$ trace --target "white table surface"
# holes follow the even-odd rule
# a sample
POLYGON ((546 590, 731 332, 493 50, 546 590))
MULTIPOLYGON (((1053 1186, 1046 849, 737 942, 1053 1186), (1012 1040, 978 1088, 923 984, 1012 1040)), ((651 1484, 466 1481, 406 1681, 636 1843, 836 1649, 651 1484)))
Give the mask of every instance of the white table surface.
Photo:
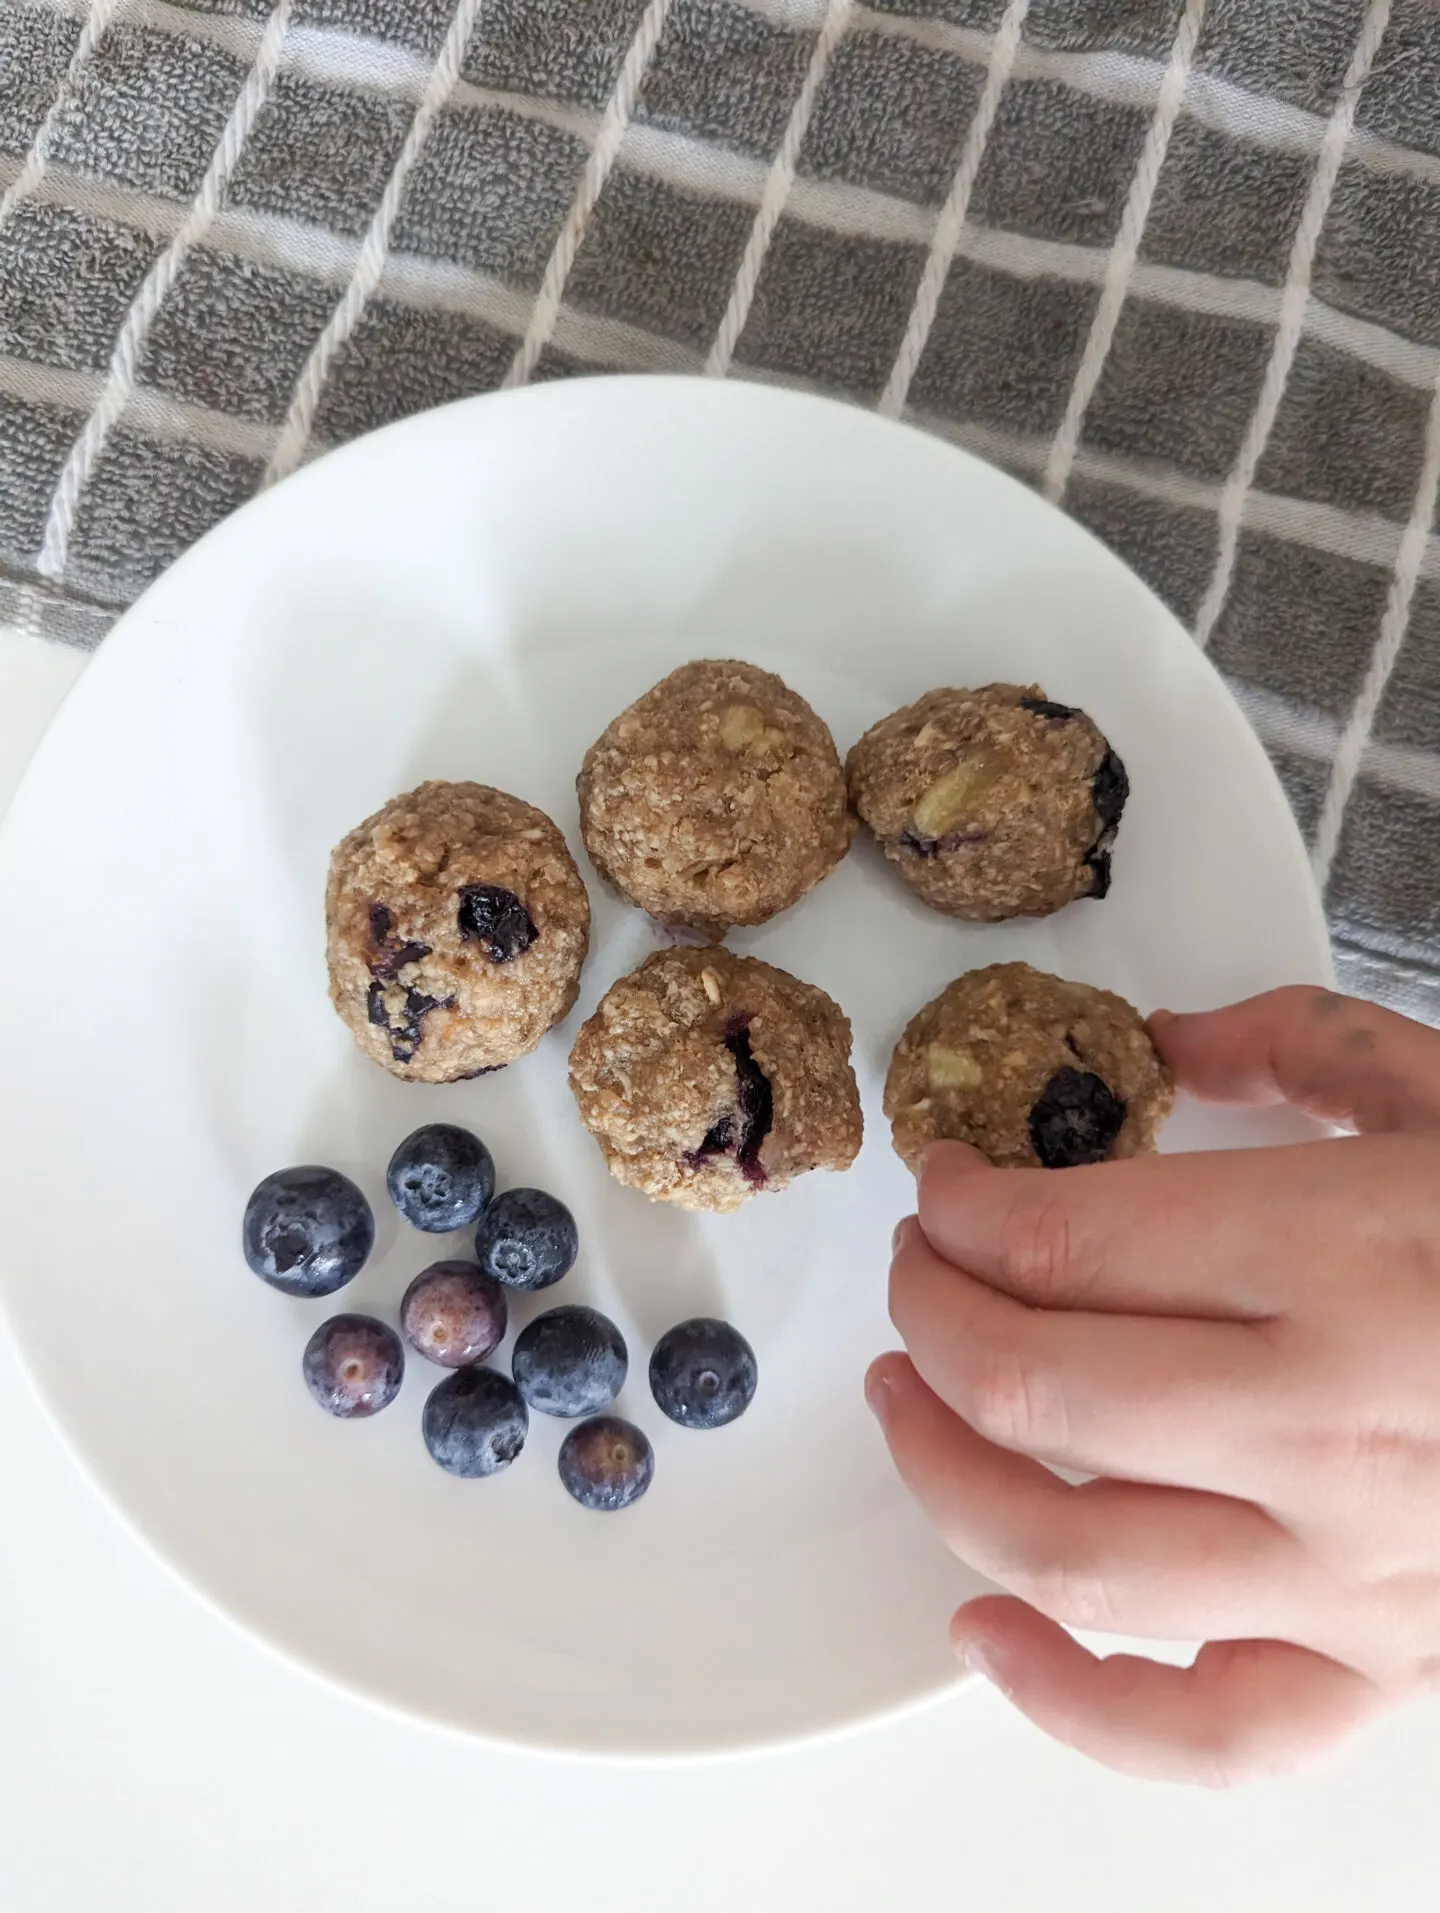
MULTIPOLYGON (((1008 1913, 1354 1913, 1359 1904, 1394 1913, 1437 1906, 1435 1800, 1440 1774, 1440 1703, 1393 1716, 1322 1772, 1229 1797, 1149 1786, 1107 1775, 1042 1739, 988 1690, 976 1689, 901 1725, 792 1753, 693 1768, 610 1768, 500 1752, 389 1718, 290 1669, 207 1609, 123 1529, 60 1446, 2 1332, 0 1339, 0 1909, 30 1913, 498 1913, 507 1906, 617 1913, 899 1913, 929 1908, 1008 1913)), ((0 630, 0 810, 84 658, 0 630)), ((104 1334, 103 1323, 76 1323, 76 1334, 104 1334)))

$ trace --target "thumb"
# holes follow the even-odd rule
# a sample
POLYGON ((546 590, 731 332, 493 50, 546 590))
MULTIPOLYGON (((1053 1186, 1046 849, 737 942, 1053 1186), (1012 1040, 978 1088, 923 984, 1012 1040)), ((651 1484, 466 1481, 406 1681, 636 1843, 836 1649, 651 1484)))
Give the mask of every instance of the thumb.
POLYGON ((1162 1010, 1150 1020, 1150 1034, 1181 1087, 1205 1100, 1247 1104, 1290 1103, 1323 1120, 1365 1132, 1440 1130, 1440 1033, 1372 1004, 1309 986, 1291 986, 1212 1012, 1178 1016, 1162 1010))

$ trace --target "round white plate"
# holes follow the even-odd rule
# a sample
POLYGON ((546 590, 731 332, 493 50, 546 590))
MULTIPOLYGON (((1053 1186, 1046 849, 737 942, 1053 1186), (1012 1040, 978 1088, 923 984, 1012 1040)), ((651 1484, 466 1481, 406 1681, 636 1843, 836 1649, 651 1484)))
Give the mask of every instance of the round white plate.
MULTIPOLYGON (((890 1047, 911 1013, 961 970, 1011 956, 1120 990, 1144 1008, 1209 1006, 1284 980, 1327 977, 1325 934, 1295 827, 1263 754, 1214 673, 1166 611, 1112 555, 1018 484, 937 441, 841 406, 752 386, 606 379, 468 402, 400 424, 332 455, 232 517, 159 581, 108 640, 43 745, 0 838, 0 999, 7 1005, 0 1167, 4 1304, 42 1392, 86 1466, 140 1533, 208 1598, 284 1653, 378 1701, 489 1736, 579 1751, 693 1754, 816 1734, 921 1701, 956 1681, 945 1622, 977 1582, 932 1539, 893 1476, 860 1392, 866 1362, 892 1341, 884 1305, 890 1231, 912 1197, 879 1108, 890 1047), (780 671, 828 720, 843 752, 867 724, 934 684, 1028 679, 1093 713, 1129 766, 1133 787, 1108 902, 1077 904, 1049 922, 969 929, 919 909, 864 844, 794 912, 733 942, 826 987, 852 1016, 868 1131, 858 1165, 706 1220, 652 1205, 609 1181, 569 1102, 564 1073, 570 1037, 611 981, 653 948, 650 924, 592 884, 597 930, 577 1015, 503 1075, 444 1089, 402 1085, 362 1058, 326 1002, 321 897, 329 848, 360 817, 425 777, 483 779, 554 814, 580 854, 572 783, 584 749, 612 715, 679 661, 737 655, 780 671), (607 1520, 570 1503, 553 1468, 564 1425, 537 1416, 520 1462, 488 1483, 452 1480, 425 1456, 417 1423, 434 1371, 414 1358, 398 1403, 369 1424, 326 1421, 301 1386, 300 1351, 311 1328, 338 1306, 392 1316, 406 1280, 450 1244, 400 1225, 383 1194, 388 1153, 414 1125, 440 1117, 470 1124, 491 1143, 503 1182, 550 1186, 576 1209, 583 1252, 569 1283, 513 1312, 584 1298, 615 1314, 631 1344, 633 1377, 620 1403, 655 1439, 657 1479, 642 1505, 607 1520), (378 1249, 356 1282, 331 1302, 295 1302, 261 1285, 239 1257, 239 1220, 249 1188, 271 1168, 308 1159, 337 1164, 361 1181, 377 1210, 378 1249), (732 1318, 758 1349, 761 1388, 746 1419, 711 1437, 672 1428, 647 1399, 648 1345, 672 1322, 702 1311, 732 1318)), ((1169 1147, 1275 1140, 1297 1134, 1283 1119, 1180 1109, 1169 1147)))

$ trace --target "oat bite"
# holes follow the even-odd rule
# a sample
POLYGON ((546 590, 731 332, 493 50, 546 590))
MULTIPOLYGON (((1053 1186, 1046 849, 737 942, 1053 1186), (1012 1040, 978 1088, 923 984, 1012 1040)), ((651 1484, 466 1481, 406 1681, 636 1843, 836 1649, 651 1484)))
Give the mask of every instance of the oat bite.
POLYGON ((895 1149, 913 1171, 928 1144, 941 1139, 962 1140, 978 1148, 997 1166, 1068 1167, 1149 1153, 1173 1104, 1174 1085, 1137 1011, 1118 995, 1011 962, 976 970, 955 980, 911 1020, 894 1051, 884 1090, 884 1111, 891 1122, 895 1149))
POLYGON ((847 1017, 823 991, 757 959, 712 946, 661 950, 614 984, 578 1034, 571 1056, 570 1082, 583 1121, 598 1143, 614 1178, 651 1198, 692 1210, 731 1211, 760 1191, 779 1189, 809 1169, 847 1169, 860 1148, 863 1126, 857 1087, 850 1063, 851 1031, 847 1017))
POLYGON ((1104 898, 1110 887, 1111 853, 1130 788, 1124 765, 1084 712, 1048 699, 1041 687, 995 684, 975 690, 937 688, 876 724, 852 747, 847 764, 850 802, 904 880, 922 901, 945 914, 977 922, 1051 914, 1079 897, 1104 898))
POLYGON ((856 828, 848 809, 844 775, 830 731, 807 703, 773 674, 740 661, 697 661, 679 667, 617 717, 588 751, 577 783, 584 844, 597 869, 629 901, 668 927, 690 928, 718 941, 735 925, 758 925, 793 904, 840 863, 856 828))
POLYGON ((396 798, 346 836, 332 854, 326 898, 327 955, 332 1003, 366 1055, 404 1080, 440 1083, 466 1079, 502 1066, 531 1051, 574 1004, 588 946, 590 911, 587 894, 561 832, 544 813, 519 798, 481 784, 432 781, 396 798))

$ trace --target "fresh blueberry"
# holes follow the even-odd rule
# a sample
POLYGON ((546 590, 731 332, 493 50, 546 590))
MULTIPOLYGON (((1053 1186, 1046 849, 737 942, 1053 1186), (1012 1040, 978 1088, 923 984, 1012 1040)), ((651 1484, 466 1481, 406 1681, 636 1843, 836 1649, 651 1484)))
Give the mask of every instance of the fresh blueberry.
POLYGON ((654 1456, 650 1441, 638 1427, 615 1416, 600 1416, 575 1426, 567 1435, 559 1451, 558 1466, 561 1481, 573 1498, 587 1509, 603 1512, 619 1511, 632 1505, 644 1495, 653 1480, 654 1456))
POLYGON ((1067 721, 1078 714, 1076 709, 1044 698, 1021 698, 1020 708, 1051 721, 1067 721))
POLYGON ((458 926, 462 939, 479 941, 490 960, 498 964, 507 963, 525 951, 537 940, 538 930, 521 901, 513 892, 498 886, 479 885, 462 888, 459 893, 458 926))
POLYGON ((483 1270, 507 1287, 529 1291, 546 1288, 564 1278, 578 1254, 578 1235, 571 1211, 554 1197, 539 1189, 515 1188, 497 1197, 482 1215, 476 1238, 476 1256, 483 1270))
POLYGON ((361 1314, 347 1313, 332 1317, 315 1330, 303 1353, 303 1375, 311 1395, 326 1412, 338 1418, 354 1419, 371 1416, 388 1405, 400 1389, 404 1368, 404 1354, 398 1335, 384 1323, 361 1314))
POLYGON ((1029 1130, 1033 1148, 1043 1167, 1062 1168, 1108 1161, 1125 1120, 1128 1105, 1095 1073, 1067 1067, 1054 1072, 1030 1112, 1029 1130))
POLYGON ((509 1308, 503 1288, 472 1263, 448 1259, 429 1266, 410 1283, 401 1302, 400 1321, 405 1338, 418 1353, 443 1367, 458 1368, 481 1361, 503 1341, 509 1308))
POLYGON ((596 1414, 614 1400, 626 1378, 628 1359, 625 1341, 614 1324, 596 1310, 583 1306, 564 1306, 539 1315, 522 1331, 515 1345, 512 1366, 515 1380, 529 1408, 554 1416, 569 1418, 596 1414))
POLYGON ((671 1420, 689 1428, 707 1430, 722 1427, 742 1415, 753 1398, 757 1383, 756 1357, 748 1342, 729 1323, 709 1318, 697 1318, 679 1324, 666 1333, 655 1347, 650 1364, 650 1383, 656 1403, 671 1420))
POLYGON ((370 1206, 360 1189, 344 1175, 324 1166, 306 1165, 275 1172, 258 1185, 246 1205, 242 1234, 243 1254, 252 1271, 278 1289, 295 1296, 320 1297, 338 1290, 359 1272, 374 1245, 374 1222, 370 1206))
POLYGON ((451 1232, 474 1224, 494 1194, 495 1172, 492 1156, 484 1144, 470 1132, 452 1124, 435 1123, 416 1130, 399 1145, 391 1159, 386 1177, 389 1194, 402 1216, 420 1230, 431 1233, 451 1232))
POLYGON ((526 1406, 512 1380, 495 1370, 478 1366, 458 1369, 433 1388, 422 1415, 422 1432, 428 1452, 440 1466, 453 1475, 470 1478, 492 1476, 510 1465, 523 1448, 529 1427, 526 1406))

